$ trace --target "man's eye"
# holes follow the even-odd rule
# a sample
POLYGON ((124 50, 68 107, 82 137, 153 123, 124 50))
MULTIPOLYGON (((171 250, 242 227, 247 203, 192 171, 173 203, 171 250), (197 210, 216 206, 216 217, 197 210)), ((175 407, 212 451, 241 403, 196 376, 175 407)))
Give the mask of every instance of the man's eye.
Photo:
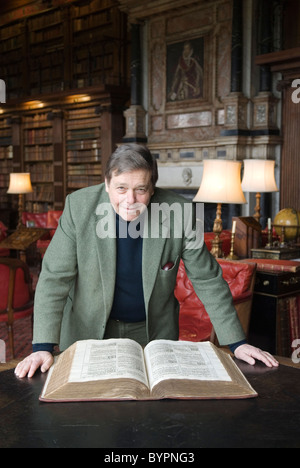
POLYGON ((142 188, 140 189, 138 189, 137 192, 139 194, 145 194, 146 193, 146 189, 142 188))
POLYGON ((117 190, 120 192, 124 193, 126 190, 126 188, 121 186, 116 188, 118 189, 117 190))

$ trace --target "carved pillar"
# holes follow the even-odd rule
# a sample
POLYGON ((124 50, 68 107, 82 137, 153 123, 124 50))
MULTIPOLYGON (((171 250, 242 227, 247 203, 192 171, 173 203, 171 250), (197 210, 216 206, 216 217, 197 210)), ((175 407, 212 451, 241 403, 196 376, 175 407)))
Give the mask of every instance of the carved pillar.
MULTIPOLYGON (((272 95, 272 75, 269 64, 262 64, 260 67, 260 84, 259 93, 253 100, 254 105, 253 126, 256 136, 261 135, 276 135, 279 133, 276 122, 277 99, 272 95)), ((259 2, 259 16, 260 22, 258 30, 258 54, 260 55, 269 53, 273 51, 273 25, 272 23, 274 4, 273 0, 264 0, 263 2, 259 2)))
POLYGON ((248 134, 247 117, 247 109, 248 99, 242 94, 243 66, 243 3, 239 0, 233 0, 233 6, 232 29, 231 66, 231 93, 223 100, 225 111, 225 129, 221 133, 222 136, 235 136, 248 134))
POLYGON ((131 27, 131 107, 125 111, 124 114, 126 121, 126 134, 123 139, 123 142, 139 142, 144 143, 148 141, 145 133, 145 117, 146 113, 143 108, 141 100, 142 92, 141 48, 140 37, 140 24, 132 24, 131 27))

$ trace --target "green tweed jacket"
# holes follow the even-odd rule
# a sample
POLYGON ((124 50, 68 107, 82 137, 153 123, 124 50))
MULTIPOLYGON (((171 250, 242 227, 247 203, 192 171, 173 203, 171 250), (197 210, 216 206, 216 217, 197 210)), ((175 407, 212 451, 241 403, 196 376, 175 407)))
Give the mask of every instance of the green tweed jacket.
MULTIPOLYGON (((58 343, 62 351, 78 340, 103 338, 113 301, 116 271, 116 253, 115 214, 108 197, 104 184, 77 191, 67 197, 64 211, 55 234, 46 252, 42 266, 42 270, 36 291, 34 310, 34 330, 33 343, 58 343)), ((202 301, 210 317, 221 345, 231 344, 243 340, 245 336, 235 310, 228 284, 222 279, 222 271, 218 264, 208 251, 204 243, 190 244, 192 233, 188 233, 183 221, 176 218, 185 212, 185 205, 191 207, 191 203, 171 192, 156 188, 146 214, 145 230, 142 261, 143 283, 147 322, 147 331, 149 340, 160 339, 178 340, 179 331, 178 319, 179 313, 179 306, 174 294, 177 273, 180 259, 184 261, 187 273, 197 294, 202 301), (170 205, 177 208, 174 222, 170 221, 170 205), (175 266, 166 271, 162 267, 171 261, 175 266), (159 216, 153 217, 152 212, 160 206, 159 216)))

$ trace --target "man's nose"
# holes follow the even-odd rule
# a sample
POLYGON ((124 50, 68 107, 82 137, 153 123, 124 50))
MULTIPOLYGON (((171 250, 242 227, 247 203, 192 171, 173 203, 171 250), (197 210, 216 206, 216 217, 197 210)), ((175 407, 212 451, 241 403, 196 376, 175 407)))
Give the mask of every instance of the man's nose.
POLYGON ((136 202, 136 198, 134 190, 128 190, 127 193, 127 203, 130 205, 134 204, 136 202))

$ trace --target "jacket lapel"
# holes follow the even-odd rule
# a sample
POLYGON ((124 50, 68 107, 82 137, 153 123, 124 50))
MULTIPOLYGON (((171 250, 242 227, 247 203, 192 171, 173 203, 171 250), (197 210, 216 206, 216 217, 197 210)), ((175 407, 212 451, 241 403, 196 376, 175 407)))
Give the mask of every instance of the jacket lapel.
POLYGON ((151 216, 151 204, 148 210, 148 223, 146 223, 144 229, 143 252, 142 266, 144 295, 146 310, 148 310, 148 306, 158 272, 161 267, 161 259, 164 248, 169 232, 168 219, 163 209, 160 213, 160 217, 157 217, 157 213, 153 216, 153 210, 151 216))
POLYGON ((108 319, 113 302, 116 274, 116 258, 117 254, 116 243, 116 231, 115 212, 107 196, 107 200, 98 204, 95 215, 95 228, 94 230, 97 249, 95 253, 98 257, 100 269, 101 281, 105 306, 105 311, 108 319))

